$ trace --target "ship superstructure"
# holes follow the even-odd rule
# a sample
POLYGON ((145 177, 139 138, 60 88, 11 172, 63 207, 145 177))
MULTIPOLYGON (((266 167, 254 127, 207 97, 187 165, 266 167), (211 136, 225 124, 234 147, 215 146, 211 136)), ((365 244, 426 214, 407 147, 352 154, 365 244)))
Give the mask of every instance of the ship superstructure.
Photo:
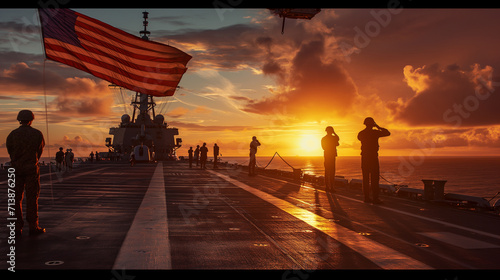
MULTIPOLYGON (((133 107, 133 113, 132 117, 127 114, 122 115, 119 127, 111 127, 109 131, 109 135, 113 135, 113 139, 109 138, 106 139, 106 145, 115 152, 127 156, 134 152, 136 160, 141 161, 164 160, 176 160, 175 150, 180 147, 182 140, 179 138, 175 139, 175 136, 179 134, 177 128, 169 128, 162 114, 155 114, 155 108, 156 104, 152 96, 138 92, 136 92, 135 97, 131 104, 133 107)), ((149 40, 150 31, 147 30, 148 20, 148 12, 143 12, 144 22, 143 20, 144 30, 140 30, 141 38, 145 40, 149 40)))

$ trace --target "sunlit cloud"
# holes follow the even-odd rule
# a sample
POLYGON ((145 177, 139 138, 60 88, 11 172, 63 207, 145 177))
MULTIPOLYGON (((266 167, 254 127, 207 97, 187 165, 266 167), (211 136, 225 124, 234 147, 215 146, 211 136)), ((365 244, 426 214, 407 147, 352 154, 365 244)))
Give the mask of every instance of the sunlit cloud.
POLYGON ((463 69, 455 64, 443 68, 437 64, 415 68, 410 67, 404 68, 412 73, 405 72, 405 77, 412 76, 412 78, 405 80, 415 93, 412 97, 406 100, 400 99, 394 102, 388 102, 387 106, 393 113, 395 118, 412 125, 425 125, 466 126, 496 124, 500 123, 500 116, 497 112, 500 101, 500 95, 495 94, 496 88, 492 85, 499 86, 498 79, 493 79, 494 69, 490 66, 482 67, 476 63, 468 69, 463 69))

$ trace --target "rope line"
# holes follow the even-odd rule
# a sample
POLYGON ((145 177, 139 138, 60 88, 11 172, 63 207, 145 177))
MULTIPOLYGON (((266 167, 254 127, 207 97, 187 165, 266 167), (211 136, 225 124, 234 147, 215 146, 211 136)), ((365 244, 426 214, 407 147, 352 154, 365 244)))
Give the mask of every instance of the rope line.
POLYGON ((46 144, 49 161, 49 178, 51 190, 51 194, 52 204, 53 206, 54 204, 53 185, 52 176, 51 158, 50 147, 49 126, 48 115, 48 110, 46 88, 46 62, 47 60, 45 48, 43 37, 43 30, 42 23, 41 23, 39 11, 37 10, 38 15, 37 19, 40 27, 40 32, 41 36, 40 37, 42 49, 44 56, 43 66, 42 79, 44 98, 45 108, 46 128, 46 132, 47 146, 46 144))
POLYGON ((277 154, 283 161, 283 162, 293 169, 296 169, 285 160, 284 160, 278 152, 275 152, 275 153, 271 159, 263 169, 267 168, 273 160, 277 154))
POLYGON ((52 204, 54 204, 53 184, 52 177, 51 155, 50 150, 50 143, 49 130, 48 111, 48 107, 46 89, 45 78, 46 66, 45 68, 46 63, 46 59, 45 57, 43 64, 43 70, 42 74, 44 98, 45 106, 45 114, 46 134, 47 143, 46 148, 48 154, 49 160, 49 178, 51 190, 51 194, 52 204))
MULTIPOLYGON (((283 158, 278 152, 275 152, 273 156, 267 164, 263 169, 267 168, 273 160, 277 154, 282 160, 286 164, 294 170, 296 169, 291 165, 284 159, 283 158)), ((388 183, 398 187, 405 186, 403 185, 394 183, 390 181, 385 178, 380 174, 379 173, 379 177, 388 183)), ((498 196, 498 193, 497 194, 498 196)))

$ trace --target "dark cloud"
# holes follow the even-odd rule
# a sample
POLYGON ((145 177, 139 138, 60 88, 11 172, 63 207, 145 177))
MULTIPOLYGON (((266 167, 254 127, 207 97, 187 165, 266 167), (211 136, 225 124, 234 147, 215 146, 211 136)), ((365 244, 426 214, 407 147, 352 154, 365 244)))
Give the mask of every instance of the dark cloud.
POLYGON ((21 46, 41 41, 40 40, 40 27, 31 23, 25 16, 22 20, 24 21, 23 23, 14 21, 0 22, 0 44, 8 44, 12 48, 16 50, 21 46))
POLYGON ((494 69, 489 66, 482 67, 476 64, 467 69, 461 69, 456 63, 443 68, 437 64, 415 68, 411 66, 404 67, 405 82, 414 90, 414 95, 406 100, 401 99, 387 103, 387 107, 391 110, 395 119, 403 121, 411 125, 434 125, 457 126, 470 126, 494 124, 500 124, 500 115, 498 111, 500 104, 500 97, 498 93, 499 79, 494 77, 494 69))
POLYGON ((177 34, 171 34, 166 37, 170 42, 193 55, 193 60, 190 64, 190 70, 205 69, 231 70, 251 69, 273 78, 278 85, 268 92, 268 96, 258 100, 248 99, 242 110, 259 114, 290 114, 299 119, 314 119, 337 116, 344 116, 351 110, 357 96, 357 89, 349 74, 345 69, 343 61, 335 59, 335 51, 332 52, 332 34, 326 34, 321 32, 331 29, 334 23, 331 19, 332 11, 326 11, 323 20, 315 21, 290 21, 287 26, 287 36, 281 36, 280 31, 280 21, 276 18, 267 19, 260 24, 239 24, 212 30, 192 30, 177 34))
POLYGON ((246 66, 250 65, 255 66, 260 65, 259 61, 260 57, 260 50, 254 47, 257 34, 262 31, 261 27, 253 25, 237 24, 212 30, 184 30, 175 34, 169 34, 165 36, 155 38, 159 41, 168 42, 173 45, 180 48, 194 57, 189 64, 191 71, 195 71, 198 69, 206 69, 239 70, 246 66))
POLYGON ((403 149, 416 150, 427 149, 426 154, 430 154, 435 152, 441 148, 462 148, 483 147, 500 148, 500 126, 493 126, 491 127, 459 128, 422 128, 409 130, 401 129, 391 129, 391 137, 384 138, 381 144, 386 149, 403 149))
POLYGON ((230 99, 240 101, 253 102, 251 98, 243 96, 239 96, 233 95, 235 96, 229 96, 230 99))
POLYGON ((40 32, 40 27, 29 22, 23 23, 12 21, 8 21, 6 22, 0 22, 0 32, 11 32, 17 34, 22 34, 25 36, 30 36, 34 35, 38 36, 40 32))
POLYGON ((79 77, 70 77, 66 78, 58 74, 61 70, 60 68, 58 72, 46 69, 44 74, 42 69, 35 63, 29 65, 25 62, 19 62, 13 64, 8 68, 0 72, 0 83, 3 86, 1 90, 6 97, 17 96, 27 96, 42 95, 45 89, 46 95, 55 96, 55 98, 50 104, 62 114, 77 116, 96 115, 110 115, 113 103, 113 99, 107 85, 108 83, 98 79, 85 78, 79 77))
POLYGON ((240 131, 256 129, 254 127, 246 126, 234 126, 229 125, 227 126, 207 125, 203 125, 191 123, 182 122, 174 121, 170 121, 172 122, 168 122, 171 126, 179 128, 196 131, 206 131, 210 132, 217 131, 240 131))
POLYGON ((289 89, 267 98, 248 103, 244 110, 248 112, 263 114, 272 114, 277 111, 285 111, 301 119, 321 119, 325 117, 336 115, 345 116, 349 111, 357 96, 357 90, 355 85, 348 74, 343 67, 342 62, 335 60, 326 63, 324 57, 326 56, 325 43, 322 38, 303 44, 291 61, 290 72, 285 79, 283 78, 286 66, 282 66, 271 59, 263 66, 263 72, 268 75, 275 76, 279 86, 289 89))

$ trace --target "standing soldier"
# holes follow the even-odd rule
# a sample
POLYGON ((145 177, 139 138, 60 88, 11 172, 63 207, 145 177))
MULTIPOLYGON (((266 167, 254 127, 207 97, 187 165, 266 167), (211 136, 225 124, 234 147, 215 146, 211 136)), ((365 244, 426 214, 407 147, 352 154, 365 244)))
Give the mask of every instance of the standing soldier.
POLYGON ((200 148, 198 144, 194 152, 194 159, 196 163, 196 166, 200 165, 199 164, 199 162, 200 148))
POLYGON ((325 188, 327 192, 335 192, 334 187, 335 180, 336 160, 337 154, 336 147, 339 146, 339 137, 334 131, 333 126, 327 126, 326 129, 327 135, 322 138, 321 143, 324 153, 325 180, 325 188))
POLYGON ((381 137, 385 137, 390 135, 390 132, 386 129, 381 127, 376 124, 373 118, 368 117, 363 121, 366 128, 358 133, 358 138, 361 142, 361 159, 363 183, 362 184, 364 195, 364 203, 371 203, 380 204, 383 202, 378 198, 379 194, 379 175, 380 177, 378 154, 379 147, 378 140, 381 137), (370 191, 372 195, 370 199, 370 191))
POLYGON ((74 158, 74 152, 73 154, 72 149, 69 149, 66 159, 66 163, 67 165, 68 171, 72 171, 74 158))
POLYGON ((26 205, 27 209, 26 218, 29 224, 29 229, 30 235, 37 235, 45 232, 45 228, 39 227, 38 212, 38 201, 40 190, 40 178, 39 161, 45 145, 43 134, 38 130, 31 127, 35 115, 29 110, 21 110, 18 114, 17 119, 20 123, 20 127, 12 131, 8 136, 6 140, 6 144, 13 168, 15 168, 15 194, 16 192, 15 201, 16 234, 21 236, 24 225, 22 207, 22 202, 24 195, 24 191, 26 191, 26 205))
POLYGON ((203 143, 202 147, 199 149, 200 153, 200 168, 202 169, 206 169, 206 164, 208 153, 208 148, 206 147, 206 143, 203 143))
POLYGON ((194 152, 192 147, 190 147, 190 149, 188 151, 189 167, 190 168, 192 168, 193 156, 193 152, 194 152))
POLYGON ((56 166, 59 172, 63 171, 62 170, 62 167, 64 159, 64 156, 63 147, 60 147, 58 152, 56 154, 56 166))
POLYGON ((69 170, 68 165, 69 149, 66 149, 66 152, 64 154, 64 158, 63 163, 65 171, 68 171, 69 170))
POLYGON ((249 175, 251 176, 256 175, 255 170, 256 163, 256 159, 257 147, 261 145, 259 141, 257 140, 256 136, 254 136, 252 137, 252 141, 250 144, 250 149, 249 158, 250 156, 249 165, 249 175))
POLYGON ((214 163, 213 168, 216 169, 219 167, 217 165, 219 153, 219 147, 215 142, 214 147, 214 163))

